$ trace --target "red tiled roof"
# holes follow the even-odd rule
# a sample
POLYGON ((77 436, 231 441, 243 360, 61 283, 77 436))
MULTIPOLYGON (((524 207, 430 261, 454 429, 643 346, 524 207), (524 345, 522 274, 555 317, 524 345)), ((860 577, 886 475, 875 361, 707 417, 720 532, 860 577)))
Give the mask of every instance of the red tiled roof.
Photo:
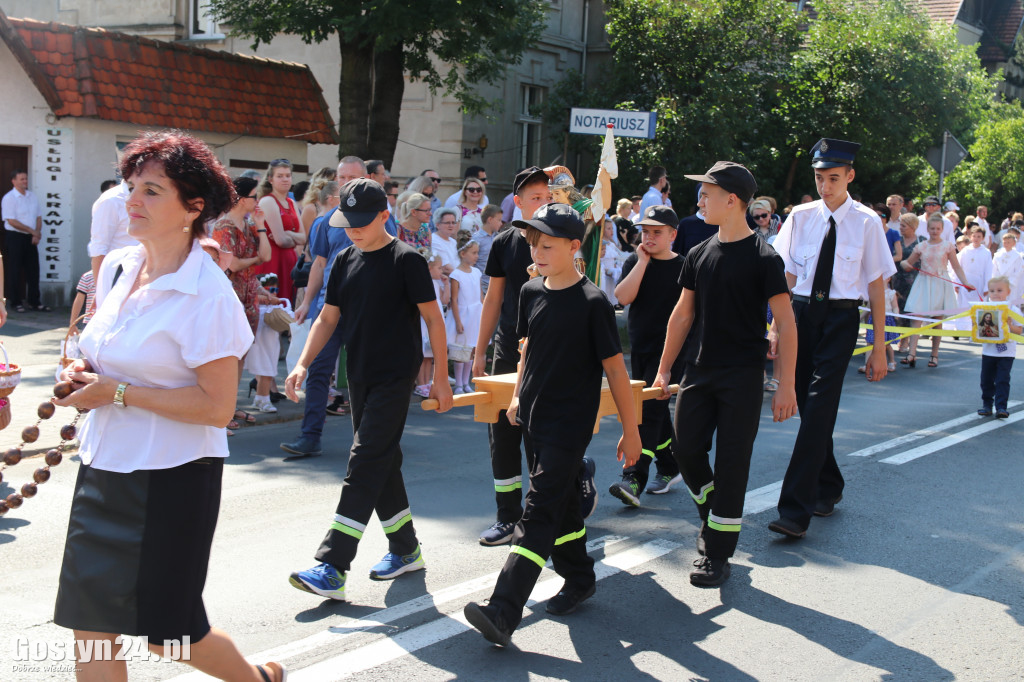
POLYGON ((1003 62, 1008 59, 1017 36, 1024 22, 1024 4, 1019 1, 1008 2, 1007 12, 999 17, 999 22, 986 30, 979 47, 978 54, 983 63, 994 62, 1003 62))
POLYGON ((955 20, 958 14, 962 4, 962 0, 918 0, 919 4, 923 6, 932 20, 937 22, 941 22, 947 25, 951 25, 955 20))
POLYGON ((337 134, 321 89, 308 66, 149 39, 100 29, 8 18, 0 10, 0 35, 58 116, 89 117, 141 125, 272 138, 294 137, 312 143, 338 143, 337 134))

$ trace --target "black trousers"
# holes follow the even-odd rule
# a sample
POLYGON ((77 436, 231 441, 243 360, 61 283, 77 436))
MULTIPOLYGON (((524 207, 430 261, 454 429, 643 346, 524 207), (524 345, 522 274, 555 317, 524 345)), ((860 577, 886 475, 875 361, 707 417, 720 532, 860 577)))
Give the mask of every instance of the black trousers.
POLYGON ((40 290, 40 269, 37 245, 32 244, 32 236, 26 233, 7 230, 5 236, 5 247, 7 254, 4 260, 5 281, 4 285, 9 309, 27 302, 29 306, 37 307, 41 305, 40 290), (27 287, 27 296, 23 300, 22 295, 27 287))
POLYGON ((1006 411, 1009 394, 1011 370, 1014 358, 1010 357, 983 356, 980 382, 983 406, 992 409, 994 400, 994 407, 996 411, 1006 411))
POLYGON ((830 309, 819 323, 807 320, 808 303, 793 301, 793 308, 797 324, 798 350, 795 377, 795 388, 801 422, 789 465, 784 478, 778 506, 779 514, 804 528, 808 526, 818 500, 835 500, 841 496, 845 484, 834 454, 833 433, 837 417, 843 382, 857 340, 859 325, 859 311, 855 309, 830 309))
POLYGON ((412 554, 418 545, 401 469, 403 456, 400 444, 409 406, 409 396, 415 382, 411 378, 370 385, 350 382, 349 386, 354 434, 354 439, 334 521, 315 556, 318 561, 329 563, 342 572, 348 571, 360 540, 372 513, 376 512, 389 542, 389 552, 401 555, 412 554))
POLYGON ((679 467, 705 525, 703 532, 707 556, 714 558, 730 558, 734 553, 742 523, 743 508, 753 445, 758 430, 763 398, 763 370, 759 367, 702 367, 686 364, 676 401, 675 425, 677 438, 675 450, 679 458, 679 467), (714 470, 710 464, 707 443, 716 433, 716 452, 714 470))
MULTIPOLYGON (((654 460, 658 475, 673 477, 680 473, 673 448, 673 428, 668 401, 656 400, 647 400, 642 403, 642 423, 638 426, 642 444, 642 455, 636 464, 623 470, 624 475, 635 475, 641 490, 648 483, 650 463, 654 460)), ((631 353, 631 375, 634 380, 642 379, 648 388, 652 385, 657 375, 657 371, 660 361, 660 353, 631 353)), ((682 373, 683 362, 678 361, 671 371, 671 382, 677 384, 682 373)))
MULTIPOLYGON (((526 455, 528 471, 533 467, 534 453, 529 443, 525 442, 523 429, 519 426, 510 424, 506 416, 506 412, 502 409, 499 413, 497 422, 488 426, 488 431, 497 513, 497 521, 507 523, 516 523, 523 515, 522 496, 522 453, 520 449, 521 441, 526 455)), ((492 374, 516 373, 520 358, 517 347, 496 339, 492 374)))
POLYGON ((544 443, 531 444, 528 436, 526 440, 534 454, 524 512, 513 533, 511 551, 499 576, 489 603, 500 611, 508 624, 515 628, 521 622, 523 609, 549 556, 557 573, 571 586, 581 590, 588 588, 596 582, 592 559, 586 552, 586 531, 580 507, 580 491, 579 474, 587 443, 573 449, 565 449, 544 443))

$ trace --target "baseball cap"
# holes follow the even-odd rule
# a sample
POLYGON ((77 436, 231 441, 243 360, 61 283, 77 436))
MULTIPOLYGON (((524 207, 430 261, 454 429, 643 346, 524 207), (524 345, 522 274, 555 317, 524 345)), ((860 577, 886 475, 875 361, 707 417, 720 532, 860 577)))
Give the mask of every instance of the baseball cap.
POLYGON ((922 202, 922 205, 931 204, 940 205, 939 197, 935 196, 926 196, 922 202))
POLYGON ((669 207, 662 205, 658 205, 647 208, 642 220, 637 224, 646 225, 658 225, 667 226, 675 229, 679 223, 676 213, 669 207))
POLYGON ((585 225, 579 214, 568 205, 559 203, 549 203, 542 206, 535 211, 531 220, 517 220, 512 222, 513 226, 522 229, 532 227, 545 234, 558 238, 583 240, 585 233, 585 225))
POLYGON ((513 194, 518 194, 519 190, 530 181, 534 179, 542 180, 546 185, 548 181, 548 176, 543 170, 535 166, 522 169, 515 177, 512 188, 513 194))
POLYGON ((735 162, 723 161, 718 161, 703 175, 685 175, 686 178, 700 182, 717 185, 729 192, 737 195, 742 201, 749 202, 753 197, 757 188, 756 182, 748 169, 744 166, 735 162))
POLYGON ((329 222, 330 227, 351 228, 359 228, 367 226, 383 211, 388 211, 387 194, 381 185, 372 179, 358 178, 345 183, 342 187, 339 194, 340 202, 337 209, 331 215, 329 222))
POLYGON ((945 211, 959 211, 960 209, 958 205, 953 201, 946 201, 943 207, 945 211))

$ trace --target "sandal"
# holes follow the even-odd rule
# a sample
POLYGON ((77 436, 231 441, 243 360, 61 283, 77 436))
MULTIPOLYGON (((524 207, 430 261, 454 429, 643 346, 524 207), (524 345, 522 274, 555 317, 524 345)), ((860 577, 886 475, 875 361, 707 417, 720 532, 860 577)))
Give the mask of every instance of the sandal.
POLYGON ((243 424, 252 425, 256 423, 256 418, 252 415, 240 409, 235 412, 233 419, 236 420, 241 420, 243 424))
POLYGON ((281 664, 274 662, 264 664, 255 666, 262 678, 264 682, 287 682, 287 671, 281 664), (269 669, 270 674, 267 673, 269 669))
POLYGON ((232 430, 228 429, 226 429, 226 433, 228 437, 234 436, 235 434, 232 430))
POLYGON ((779 386, 779 382, 776 378, 772 378, 767 381, 764 386, 764 390, 771 393, 776 392, 779 386))
POLYGON ((931 355, 927 366, 931 368, 937 367, 938 365, 938 359, 937 355, 931 355))
POLYGON ((229 431, 229 432, 232 430, 236 430, 240 428, 240 423, 234 420, 230 420, 232 421, 229 421, 226 427, 229 431))
POLYGON ((916 354, 908 354, 906 358, 900 362, 905 362, 911 369, 916 367, 916 354))
POLYGON ((887 366, 887 371, 892 372, 896 370, 896 363, 894 362, 889 362, 887 366))
POLYGON ((21 304, 14 306, 14 308, 15 312, 22 313, 26 313, 26 308, 22 305, 21 304))

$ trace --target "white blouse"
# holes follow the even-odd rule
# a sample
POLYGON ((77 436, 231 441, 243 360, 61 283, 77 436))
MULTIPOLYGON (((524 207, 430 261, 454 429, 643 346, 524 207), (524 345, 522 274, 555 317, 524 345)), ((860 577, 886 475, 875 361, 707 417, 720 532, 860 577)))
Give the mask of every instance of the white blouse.
MULTIPOLYGON (((80 349, 97 373, 140 386, 169 389, 197 385, 196 367, 224 357, 242 358, 254 340, 241 304, 229 280, 195 240, 188 257, 178 271, 160 277, 128 296, 146 257, 144 246, 131 246, 111 252, 102 263, 96 290, 96 313, 79 338, 80 349), (114 276, 119 265, 124 268, 114 284, 114 276)), ((110 404, 86 413, 80 434, 82 462, 103 470, 122 473, 135 471, 172 468, 204 457, 228 457, 226 429, 178 421, 129 405, 123 408, 110 404)))

